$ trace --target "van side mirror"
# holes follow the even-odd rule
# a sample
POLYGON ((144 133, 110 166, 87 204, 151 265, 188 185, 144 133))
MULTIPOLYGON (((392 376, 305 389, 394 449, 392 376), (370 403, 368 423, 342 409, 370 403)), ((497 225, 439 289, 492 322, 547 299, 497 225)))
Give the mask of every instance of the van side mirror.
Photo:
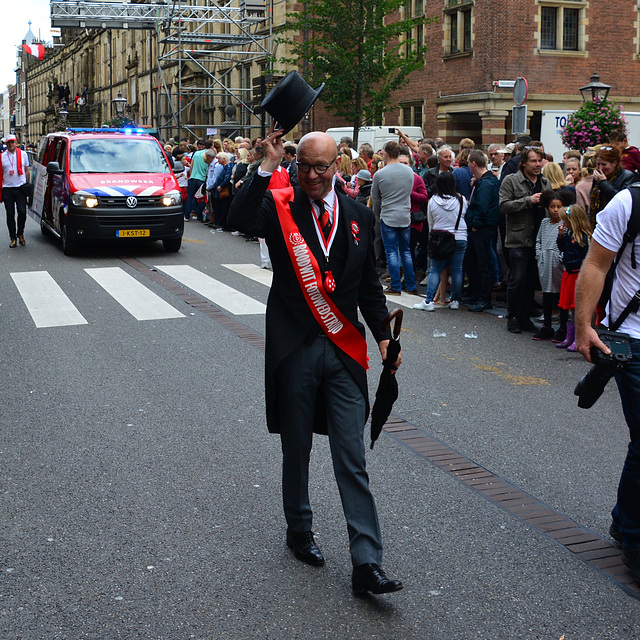
POLYGON ((63 172, 60 168, 59 163, 56 161, 52 161, 47 164, 46 169, 47 174, 59 175, 63 173, 63 172))
POLYGON ((175 161, 174 164, 173 169, 174 173, 178 174, 183 172, 185 169, 184 164, 180 161, 175 161))

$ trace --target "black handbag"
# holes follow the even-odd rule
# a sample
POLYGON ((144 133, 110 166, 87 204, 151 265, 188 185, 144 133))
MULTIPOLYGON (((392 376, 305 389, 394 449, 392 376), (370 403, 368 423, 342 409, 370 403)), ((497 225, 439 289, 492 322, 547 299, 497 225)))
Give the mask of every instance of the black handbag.
MULTIPOLYGON (((456 248, 456 244, 455 233, 447 231, 433 230, 429 233, 428 250, 428 254, 432 259, 441 260, 446 260, 451 258, 455 252, 456 248)), ((460 202, 460 210, 455 227, 455 231, 457 231, 460 223, 462 212, 462 199, 460 202)))

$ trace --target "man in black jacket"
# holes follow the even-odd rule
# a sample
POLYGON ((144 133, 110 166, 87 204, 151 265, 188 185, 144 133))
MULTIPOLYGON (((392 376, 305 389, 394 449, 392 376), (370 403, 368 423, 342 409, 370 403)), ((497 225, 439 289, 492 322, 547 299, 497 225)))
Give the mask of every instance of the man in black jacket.
POLYGON ((283 455, 283 498, 287 529, 286 542, 300 561, 316 566, 324 564, 324 558, 314 540, 308 490, 308 471, 313 432, 328 434, 334 468, 348 528, 353 569, 352 582, 353 592, 386 593, 402 589, 402 583, 387 578, 381 568, 382 546, 378 517, 366 474, 363 435, 368 413, 364 328, 357 318, 358 307, 379 345, 381 356, 385 358, 389 335, 380 326, 388 311, 375 268, 372 212, 361 204, 335 191, 332 180, 340 164, 335 141, 325 133, 313 132, 303 137, 297 149, 299 187, 267 191, 271 173, 278 168, 283 154, 282 131, 271 130, 263 142, 264 159, 259 169, 233 200, 229 224, 246 233, 267 239, 274 275, 267 306, 265 359, 267 422, 270 433, 280 433, 283 455))
POLYGON ((486 155, 481 150, 472 150, 468 158, 468 165, 475 180, 469 206, 465 216, 468 233, 468 249, 465 257, 466 269, 472 294, 476 303, 469 306, 468 311, 479 312, 492 308, 491 297, 491 272, 492 246, 495 240, 499 218, 499 194, 500 186, 498 178, 487 168, 486 155))

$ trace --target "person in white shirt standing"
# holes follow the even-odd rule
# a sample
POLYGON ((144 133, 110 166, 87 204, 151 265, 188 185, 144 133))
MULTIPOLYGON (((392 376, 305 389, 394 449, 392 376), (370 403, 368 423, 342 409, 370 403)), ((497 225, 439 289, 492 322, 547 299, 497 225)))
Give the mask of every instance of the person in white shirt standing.
POLYGON ((17 140, 15 135, 10 135, 6 137, 7 150, 0 155, 2 167, 0 186, 0 199, 5 207, 7 218, 7 225, 10 237, 10 248, 15 248, 19 240, 21 246, 25 246, 24 231, 26 220, 26 214, 27 196, 23 186, 30 182, 30 171, 27 153, 17 147, 17 140), (17 211, 17 226, 16 223, 16 209, 17 211))

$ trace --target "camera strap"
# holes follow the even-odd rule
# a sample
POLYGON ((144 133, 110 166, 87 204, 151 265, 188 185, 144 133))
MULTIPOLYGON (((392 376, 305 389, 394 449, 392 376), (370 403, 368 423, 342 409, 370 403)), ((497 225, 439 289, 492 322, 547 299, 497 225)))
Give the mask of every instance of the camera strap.
MULTIPOLYGON (((626 248, 627 244, 631 243, 631 264, 633 269, 636 269, 635 247, 634 242, 636 237, 640 231, 640 183, 635 183, 629 187, 632 198, 632 208, 631 213, 623 239, 623 241, 609 272, 610 280, 608 284, 608 291, 607 302, 610 303, 613 280, 613 276, 626 248)), ((609 329, 616 332, 622 324, 631 313, 637 313, 640 308, 640 290, 638 290, 615 322, 610 322, 609 329)), ((611 305, 610 307, 610 318, 611 316, 611 305)))

